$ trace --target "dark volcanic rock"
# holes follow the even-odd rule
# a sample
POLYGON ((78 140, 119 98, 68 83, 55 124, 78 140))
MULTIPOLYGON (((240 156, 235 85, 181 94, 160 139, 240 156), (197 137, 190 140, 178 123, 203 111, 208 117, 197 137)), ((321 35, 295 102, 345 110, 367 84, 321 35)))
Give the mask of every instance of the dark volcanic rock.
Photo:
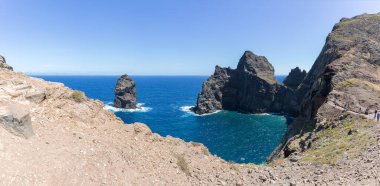
POLYGON ((365 14, 349 19, 343 19, 335 25, 332 31, 328 36, 325 44, 320 54, 313 65, 310 71, 296 90, 295 94, 301 101, 299 116, 288 128, 288 130, 282 142, 272 155, 270 159, 271 160, 278 155, 288 156, 292 153, 305 148, 306 141, 302 140, 307 131, 322 129, 329 125, 333 126, 342 114, 342 110, 346 110, 345 114, 357 115, 362 114, 366 108, 370 108, 370 113, 375 110, 379 110, 380 96, 380 14, 365 14))
POLYGON ((294 89, 296 89, 301 83, 307 74, 305 70, 301 71, 302 70, 298 67, 292 69, 288 76, 284 79, 283 84, 288 87, 294 89))
POLYGON ((115 92, 114 107, 119 108, 133 109, 137 108, 136 93, 136 87, 135 83, 127 74, 121 76, 118 80, 115 88, 115 92))
MULTIPOLYGON (((193 108, 194 112, 198 114, 200 114, 211 113, 222 109, 222 103, 223 93, 229 90, 225 90, 226 83, 227 84, 228 84, 231 76, 234 72, 235 71, 229 68, 222 68, 216 65, 214 74, 205 81, 202 86, 202 90, 199 94, 198 97, 197 106, 193 108)), ((232 89, 230 94, 234 94, 232 89)))
POLYGON ((7 64, 6 65, 6 61, 4 57, 0 55, 0 69, 4 69, 13 70, 13 68, 7 64))
POLYGON ((221 109, 237 111, 247 113, 280 112, 296 113, 298 110, 298 103, 290 104, 287 103, 289 99, 294 93, 294 92, 287 89, 290 89, 278 83, 274 76, 274 69, 273 67, 264 56, 258 56, 249 51, 246 51, 239 61, 237 69, 223 68, 216 66, 214 74, 206 81, 203 83, 202 90, 199 94, 197 104, 193 109, 195 113, 202 114, 214 112, 221 109))

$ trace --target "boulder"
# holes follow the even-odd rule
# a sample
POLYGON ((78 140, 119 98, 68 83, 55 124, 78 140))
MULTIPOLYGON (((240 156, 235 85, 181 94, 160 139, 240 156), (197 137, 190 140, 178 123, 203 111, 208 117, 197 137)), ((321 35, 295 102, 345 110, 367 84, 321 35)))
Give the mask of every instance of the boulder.
POLYGON ((6 64, 6 61, 4 57, 0 55, 0 69, 4 69, 13 70, 13 69, 10 65, 6 64))
POLYGON ((34 135, 34 134, 31 123, 31 118, 29 112, 29 110, 23 105, 13 102, 4 101, 0 101, 0 122, 2 127, 14 135, 26 138, 29 138, 34 135))
POLYGON ((118 80, 115 88, 115 92, 114 107, 119 108, 129 109, 133 109, 137 108, 136 93, 136 85, 134 81, 127 75, 126 74, 121 76, 118 80))

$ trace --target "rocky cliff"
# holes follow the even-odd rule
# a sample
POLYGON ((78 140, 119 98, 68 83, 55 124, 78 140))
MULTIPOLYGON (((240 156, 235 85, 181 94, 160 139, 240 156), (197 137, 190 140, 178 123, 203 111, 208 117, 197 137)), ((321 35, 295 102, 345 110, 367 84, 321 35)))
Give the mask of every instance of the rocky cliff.
MULTIPOLYGON (((289 126, 282 142, 268 160, 273 161, 277 156, 288 157, 294 160, 303 159, 333 162, 340 160, 349 153, 345 152, 342 156, 343 148, 360 150, 351 142, 360 139, 357 144, 362 142, 368 145, 372 138, 364 138, 369 132, 367 127, 373 125, 361 120, 365 117, 364 112, 367 108, 372 113, 380 108, 380 14, 364 14, 350 19, 344 18, 336 25, 326 39, 326 43, 311 69, 308 73, 297 68, 293 69, 281 85, 273 79, 273 66, 263 57, 259 57, 250 52, 245 52, 238 65, 237 69, 224 68, 216 67, 215 73, 203 85, 194 111, 199 114, 208 113, 220 109, 232 110, 242 112, 254 113, 267 112, 280 112, 291 113, 298 116, 289 126), (335 155, 325 155, 329 150, 335 155), (350 134, 350 141, 344 136, 350 134), (321 148, 327 151, 321 152, 321 148), (327 150, 327 146, 332 149, 327 150)), ((362 148, 367 148, 364 144, 362 148)))
POLYGON ((136 91, 136 85, 134 81, 127 75, 126 74, 121 76, 118 80, 115 88, 115 92, 114 107, 118 108, 133 109, 137 108, 136 91))
POLYGON ((285 85, 278 83, 274 76, 274 68, 264 56, 258 56, 250 51, 246 51, 241 58, 236 69, 227 68, 223 68, 216 66, 214 74, 206 81, 202 84, 202 89, 198 96, 197 104, 193 109, 195 113, 202 114, 214 112, 221 109, 238 111, 245 113, 281 112, 284 112, 292 114, 297 114, 299 105, 298 100, 294 98, 294 90, 302 80, 306 73, 305 71, 301 72, 299 68, 294 69, 286 79, 286 83, 285 85))
POLYGON ((289 126, 288 131, 282 143, 274 153, 272 157, 279 154, 286 157, 295 154, 306 151, 313 147, 321 131, 342 126, 346 118, 350 118, 354 116, 363 116, 364 111, 368 108, 371 114, 380 108, 380 14, 364 14, 350 19, 344 18, 338 23, 334 27, 332 31, 328 36, 325 44, 320 54, 316 60, 310 71, 296 90, 296 95, 301 99, 300 116, 289 126))

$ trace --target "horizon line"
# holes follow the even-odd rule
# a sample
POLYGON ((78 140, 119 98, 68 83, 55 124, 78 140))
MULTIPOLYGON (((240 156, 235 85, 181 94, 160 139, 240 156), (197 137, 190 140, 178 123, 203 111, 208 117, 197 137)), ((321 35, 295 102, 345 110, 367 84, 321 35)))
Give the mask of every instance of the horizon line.
MULTIPOLYGON (((25 73, 26 75, 31 76, 120 76, 124 74, 59 74, 61 73, 54 74, 46 73, 48 74, 38 73, 25 73)), ((213 74, 209 75, 205 75, 187 74, 177 74, 171 75, 173 74, 127 74, 130 76, 195 76, 202 77, 200 76, 207 77, 212 75, 213 74)), ((288 75, 282 74, 276 74, 273 76, 286 76, 288 75)))

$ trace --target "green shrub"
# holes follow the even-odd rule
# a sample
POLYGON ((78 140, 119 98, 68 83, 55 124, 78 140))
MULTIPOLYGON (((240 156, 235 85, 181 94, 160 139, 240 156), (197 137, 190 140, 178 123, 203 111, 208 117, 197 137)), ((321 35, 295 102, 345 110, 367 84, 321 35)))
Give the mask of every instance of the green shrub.
POLYGON ((80 103, 84 101, 85 99, 85 98, 84 94, 80 91, 74 91, 71 95, 71 97, 75 102, 80 103))

